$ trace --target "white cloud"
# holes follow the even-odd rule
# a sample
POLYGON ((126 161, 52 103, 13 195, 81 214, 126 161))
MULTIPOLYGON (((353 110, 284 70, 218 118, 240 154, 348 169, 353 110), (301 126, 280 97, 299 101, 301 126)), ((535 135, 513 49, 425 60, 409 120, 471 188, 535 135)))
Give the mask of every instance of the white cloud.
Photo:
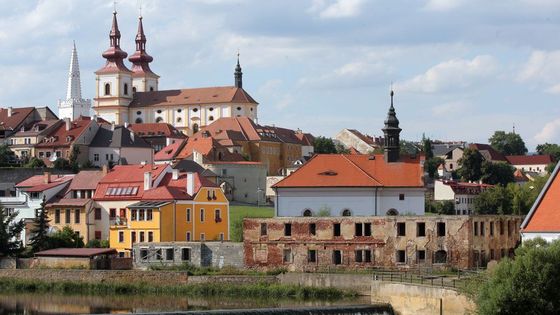
POLYGON ((528 60, 521 68, 517 77, 518 82, 527 83, 537 85, 542 85, 546 86, 544 90, 549 93, 554 94, 560 94, 560 50, 554 51, 533 51, 528 60))
POLYGON ((544 126, 534 137, 537 143, 553 142, 557 142, 560 141, 560 118, 549 122, 544 125, 544 126))
POLYGON ((428 0, 424 8, 428 10, 437 11, 446 11, 451 10, 457 8, 462 5, 465 1, 463 0, 428 0))
POLYGON ((456 117, 464 113, 465 109, 469 107, 468 103, 461 101, 457 101, 453 102, 450 102, 435 106, 431 108, 432 113, 434 116, 451 118, 452 117, 456 117))
POLYGON ((308 10, 308 12, 317 14, 322 18, 344 18, 353 17, 359 15, 363 6, 366 2, 363 0, 337 0, 333 2, 328 2, 324 0, 314 0, 311 6, 308 10))
POLYGON ((360 60, 347 63, 326 73, 320 74, 315 73, 315 74, 308 75, 299 79, 298 84, 300 86, 319 88, 338 88, 349 87, 353 88, 379 82, 381 80, 388 80, 388 75, 391 71, 390 67, 384 63, 379 61, 360 60))
POLYGON ((483 78, 487 77, 495 73, 497 68, 497 61, 494 57, 486 55, 480 55, 471 60, 461 59, 453 59, 438 64, 429 69, 424 73, 416 76, 400 84, 396 85, 398 90, 428 93, 433 93, 469 87, 478 82, 483 78))

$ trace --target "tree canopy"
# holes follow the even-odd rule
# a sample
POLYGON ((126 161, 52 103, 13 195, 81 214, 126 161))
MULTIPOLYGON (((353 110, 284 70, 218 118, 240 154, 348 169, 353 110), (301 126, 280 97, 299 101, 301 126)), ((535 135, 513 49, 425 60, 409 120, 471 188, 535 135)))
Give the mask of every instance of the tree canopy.
POLYGON ((481 174, 482 172, 481 179, 483 183, 494 185, 499 184, 504 186, 515 181, 514 172, 515 172, 515 168, 508 164, 504 162, 491 162, 485 161, 482 163, 481 174))
POLYGON ((335 144, 333 140, 333 139, 321 136, 314 138, 314 153, 319 154, 332 154, 337 153, 336 145, 335 144))
POLYGON ((44 199, 42 200, 41 207, 37 209, 37 215, 34 220, 34 226, 31 232, 30 244, 32 248, 33 252, 36 252, 48 249, 48 237, 49 221, 47 211, 45 208, 46 200, 44 199))
POLYGON ((0 145, 0 166, 4 166, 15 160, 15 155, 14 153, 7 144, 4 144, 0 145))
POLYGON ((465 181, 477 181, 481 178, 482 174, 482 169, 483 157, 477 150, 469 148, 464 149, 462 158, 459 161, 459 165, 460 167, 457 172, 460 177, 465 181))
POLYGON ((513 132, 497 131, 489 138, 490 145, 496 150, 500 152, 505 155, 525 155, 528 151, 523 140, 520 135, 513 132))
POLYGON ((47 237, 47 245, 45 249, 60 248, 80 248, 84 247, 83 237, 82 237, 69 226, 65 226, 63 229, 52 234, 47 237))
POLYGON ((537 145, 536 149, 537 153, 542 155, 545 154, 551 154, 555 162, 560 160, 560 147, 558 144, 554 144, 544 143, 545 144, 541 144, 537 145))
POLYGON ((36 157, 32 157, 25 166, 25 167, 30 168, 37 168, 44 167, 46 166, 44 162, 40 159, 36 157))
POLYGON ((523 215, 527 214, 546 183, 548 176, 536 178, 534 181, 526 183, 520 186, 514 183, 510 183, 506 186, 498 185, 490 188, 479 194, 474 201, 474 212, 478 214, 508 214, 523 215))
POLYGON ((4 209, 0 209, 0 256, 12 256, 16 255, 22 251, 23 245, 19 237, 24 228, 24 220, 15 221, 17 215, 17 211, 9 214, 4 209))

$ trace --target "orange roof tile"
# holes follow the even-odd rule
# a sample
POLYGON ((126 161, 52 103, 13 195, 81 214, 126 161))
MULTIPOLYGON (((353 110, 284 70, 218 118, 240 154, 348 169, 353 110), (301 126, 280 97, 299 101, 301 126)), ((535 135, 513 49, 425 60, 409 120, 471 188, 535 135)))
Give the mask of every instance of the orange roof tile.
POLYGON ((560 163, 559 163, 538 197, 522 225, 522 232, 560 232, 560 178, 558 175, 560 167, 560 163))
POLYGON ((154 155, 154 160, 157 161, 162 161, 171 160, 175 158, 181 151, 187 141, 186 139, 178 139, 173 143, 163 148, 154 155))
POLYGON ((311 158, 308 162, 293 173, 278 183, 273 187, 394 187, 423 187, 423 169, 421 165, 421 160, 424 157, 403 157, 400 162, 392 163, 385 163, 383 155, 367 155, 319 154, 311 158))
POLYGON ((51 174, 49 183, 44 183, 44 175, 36 175, 29 178, 17 184, 15 187, 24 189, 25 191, 32 192, 40 192, 60 185, 65 184, 71 180, 72 180, 75 175, 71 174, 72 175, 57 175, 51 174))
POLYGON ((128 128, 138 135, 143 136, 164 136, 170 138, 185 138, 186 136, 170 124, 166 123, 141 123, 139 124, 131 124, 128 128))
POLYGON ((71 122, 70 130, 66 130, 66 124, 62 124, 56 128, 44 138, 42 142, 39 143, 35 146, 40 148, 49 147, 70 146, 85 130, 87 126, 91 123, 91 117, 84 117, 80 116, 79 118, 71 122), (49 141, 52 137, 55 141, 49 141), (71 137, 68 140, 67 137, 71 137))
POLYGON ((553 162, 552 156, 548 154, 544 154, 546 155, 512 155, 506 156, 507 161, 511 164, 514 165, 539 165, 548 164, 553 162))
POLYGON ((239 103, 258 104, 247 92, 240 88, 232 86, 227 86, 223 87, 213 87, 197 88, 174 90, 165 90, 145 92, 138 92, 134 94, 134 98, 129 106, 132 107, 157 106, 176 105, 208 104, 227 103, 239 103))
POLYGON ((9 109, 5 108, 0 108, 0 129, 13 130, 19 127, 20 125, 35 109, 34 107, 21 107, 19 108, 12 108, 12 115, 8 116, 9 109))

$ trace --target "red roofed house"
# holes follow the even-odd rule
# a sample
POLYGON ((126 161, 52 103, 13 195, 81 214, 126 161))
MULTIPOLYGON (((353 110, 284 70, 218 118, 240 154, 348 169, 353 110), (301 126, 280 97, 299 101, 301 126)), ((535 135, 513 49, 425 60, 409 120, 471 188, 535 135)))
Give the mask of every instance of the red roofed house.
POLYGON ((501 153, 494 149, 491 145, 487 144, 474 143, 469 145, 469 148, 479 151, 485 160, 495 162, 508 162, 505 156, 501 153))
POLYGON ((450 200, 454 202, 455 208, 455 214, 460 215, 469 215, 473 213, 474 207, 474 200, 480 193, 493 186, 486 184, 460 182, 443 180, 436 180, 434 186, 434 200, 439 201, 450 200))
POLYGON ((507 161, 513 166, 517 169, 526 172, 532 172, 542 174, 546 174, 546 168, 549 164, 553 162, 552 156, 548 154, 542 155, 526 155, 510 156, 506 156, 507 161))
POLYGON ((136 124, 131 124, 128 128, 137 135, 142 138, 151 145, 156 153, 160 151, 164 147, 173 143, 181 139, 186 139, 186 136, 172 125, 168 123, 138 123, 136 124))
POLYGON ((559 174, 560 170, 560 162, 554 170, 526 217, 521 226, 521 233, 523 241, 534 239, 539 237, 548 241, 552 241, 560 239, 560 178, 559 174))
POLYGON ((175 162, 178 155, 181 151, 187 142, 187 139, 177 139, 177 140, 166 146, 154 155, 154 164, 171 164, 175 162))
POLYGON ((372 153, 376 149, 381 148, 383 141, 383 137, 374 137, 369 135, 365 135, 355 129, 342 129, 334 138, 340 143, 347 149, 352 149, 352 148, 362 154, 367 154, 372 153))
POLYGON ((109 232, 110 247, 117 249, 121 256, 129 256, 134 243, 141 242, 229 240, 229 202, 219 187, 198 173, 181 173, 177 170, 173 170, 170 165, 147 165, 119 165, 114 167, 99 183, 93 198, 103 214, 103 223, 107 226, 102 230, 109 232))
POLYGON ((0 143, 4 143, 6 139, 16 132, 21 130, 22 127, 28 129, 36 122, 43 120, 56 120, 59 118, 47 107, 38 108, 34 107, 21 107, 17 108, 10 107, 6 108, 0 108, 0 143))

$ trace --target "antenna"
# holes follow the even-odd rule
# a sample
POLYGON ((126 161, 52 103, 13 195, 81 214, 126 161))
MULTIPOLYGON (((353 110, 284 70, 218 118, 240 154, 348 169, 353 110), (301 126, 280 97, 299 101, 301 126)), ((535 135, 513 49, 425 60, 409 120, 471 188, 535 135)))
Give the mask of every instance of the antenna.
POLYGON ((115 0, 113 2, 113 3, 114 10, 112 11, 116 12, 117 1, 115 0))
POLYGON ((142 0, 138 0, 138 4, 139 16, 142 17, 142 0))

